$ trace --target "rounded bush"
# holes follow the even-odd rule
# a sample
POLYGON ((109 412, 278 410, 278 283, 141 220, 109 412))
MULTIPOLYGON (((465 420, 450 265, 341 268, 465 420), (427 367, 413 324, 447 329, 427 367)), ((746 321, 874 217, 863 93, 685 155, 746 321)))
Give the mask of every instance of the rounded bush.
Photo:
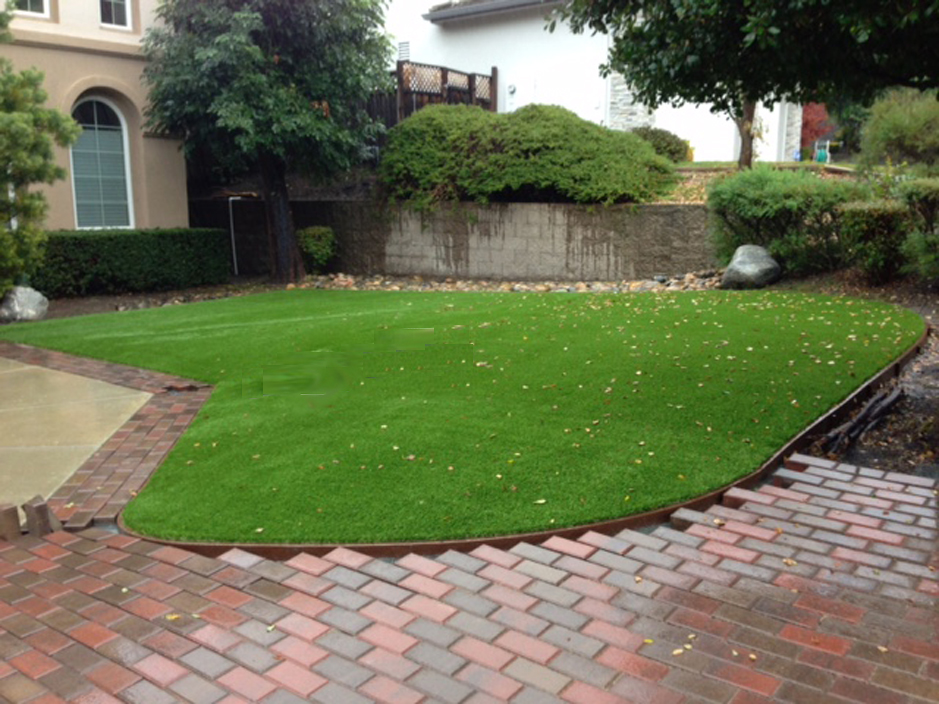
POLYGON ((634 128, 631 132, 648 142, 652 145, 656 153, 675 163, 686 161, 688 156, 689 147, 687 142, 668 130, 649 126, 634 128))
POLYGON ((864 196, 863 188, 857 183, 835 180, 824 180, 805 170, 778 170, 764 166, 737 173, 714 184, 709 190, 707 203, 718 256, 727 261, 737 247, 744 244, 756 244, 767 248, 789 274, 799 275, 836 270, 848 264, 849 258, 837 229, 838 205, 864 196))
POLYGON ((296 235, 304 265, 307 273, 322 273, 335 253, 336 247, 334 231, 330 227, 322 226, 313 226, 297 230, 296 235))
POLYGON ((465 200, 480 202, 503 201, 597 203, 649 202, 666 191, 674 181, 673 166, 636 135, 614 131, 583 120, 570 111, 554 106, 529 105, 511 114, 493 114, 477 107, 439 105, 422 109, 392 129, 380 165, 380 176, 392 199, 405 201, 421 210, 439 202, 465 200))

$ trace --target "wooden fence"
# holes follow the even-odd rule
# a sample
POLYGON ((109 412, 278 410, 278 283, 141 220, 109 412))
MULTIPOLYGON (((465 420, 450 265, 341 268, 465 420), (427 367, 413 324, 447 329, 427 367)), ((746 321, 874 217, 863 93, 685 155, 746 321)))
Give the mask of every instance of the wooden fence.
POLYGON ((497 112, 498 72, 494 66, 490 75, 468 73, 445 67, 399 60, 395 72, 397 88, 395 93, 377 94, 370 99, 367 107, 370 116, 382 122, 389 128, 427 105, 436 104, 459 104, 476 105, 493 112, 497 112))

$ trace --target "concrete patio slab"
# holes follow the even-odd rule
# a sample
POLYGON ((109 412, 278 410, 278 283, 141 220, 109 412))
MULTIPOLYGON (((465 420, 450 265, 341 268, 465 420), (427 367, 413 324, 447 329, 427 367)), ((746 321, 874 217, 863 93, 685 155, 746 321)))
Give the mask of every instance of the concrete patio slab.
POLYGON ((150 399, 151 394, 78 375, 0 358, 0 441, 0 501, 19 505, 38 494, 48 498, 103 444, 150 399))

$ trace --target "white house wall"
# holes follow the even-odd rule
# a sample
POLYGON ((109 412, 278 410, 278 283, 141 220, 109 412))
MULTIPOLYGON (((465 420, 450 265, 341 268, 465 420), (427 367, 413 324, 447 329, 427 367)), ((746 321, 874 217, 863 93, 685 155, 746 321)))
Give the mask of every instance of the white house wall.
POLYGON ((500 112, 510 112, 531 103, 560 105, 595 123, 607 124, 607 82, 599 75, 599 65, 606 59, 607 47, 606 38, 572 34, 566 26, 559 25, 552 35, 545 30, 545 9, 534 9, 450 22, 438 25, 421 18, 433 4, 428 0, 393 0, 386 14, 386 28, 395 43, 409 42, 410 60, 420 63, 438 64, 465 71, 488 74, 494 65, 499 70, 498 103, 500 112))
MULTIPOLYGON (((724 114, 713 114, 707 105, 662 106, 652 113, 632 103, 628 88, 619 77, 601 78, 598 67, 607 59, 609 38, 605 35, 573 34, 566 25, 559 23, 553 34, 546 31, 545 7, 481 16, 435 24, 423 18, 433 4, 433 0, 392 0, 386 14, 386 29, 395 43, 408 42, 410 61, 446 66, 463 71, 488 74, 493 66, 498 67, 498 111, 510 112, 531 103, 560 105, 593 122, 623 130, 646 124, 668 130, 689 141, 696 161, 736 161, 740 149, 735 123, 724 114)), ((755 147, 759 161, 790 160, 798 146, 802 110, 798 106, 770 109, 761 105, 757 111, 764 130, 755 147)))

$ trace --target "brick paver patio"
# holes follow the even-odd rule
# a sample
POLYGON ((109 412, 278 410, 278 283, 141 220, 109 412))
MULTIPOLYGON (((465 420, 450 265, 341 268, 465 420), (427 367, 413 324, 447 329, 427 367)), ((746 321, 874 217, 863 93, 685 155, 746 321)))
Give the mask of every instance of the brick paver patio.
POLYGON ((614 537, 589 532, 575 541, 553 537, 540 545, 520 544, 506 552, 489 547, 431 558, 412 556, 388 562, 340 548, 321 558, 303 554, 281 564, 234 549, 216 560, 95 528, 0 544, 0 700, 15 702, 340 702, 564 702, 592 704, 611 702, 755 702, 909 704, 939 701, 939 565, 936 481, 796 456, 758 491, 732 490, 706 513, 682 510, 650 534, 625 531, 614 537))

